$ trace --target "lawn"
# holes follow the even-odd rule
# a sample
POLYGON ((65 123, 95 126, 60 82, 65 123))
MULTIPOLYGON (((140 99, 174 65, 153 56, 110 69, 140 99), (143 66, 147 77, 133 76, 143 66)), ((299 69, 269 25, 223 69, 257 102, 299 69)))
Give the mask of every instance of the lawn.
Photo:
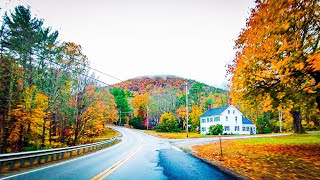
POLYGON ((213 143, 193 146, 193 154, 198 157, 206 160, 216 165, 228 168, 251 179, 320 179, 320 132, 300 135, 293 134, 288 136, 264 138, 257 138, 241 140, 222 141, 223 156, 220 156, 220 152, 219 143, 213 143))
MULTIPOLYGON (((157 132, 153 130, 143 130, 143 132, 153 135, 163 138, 174 139, 182 139, 187 138, 186 136, 186 132, 157 132)), ((189 132, 189 136, 187 137, 192 138, 196 138, 207 137, 211 137, 207 135, 202 135, 197 133, 191 132, 189 132)))

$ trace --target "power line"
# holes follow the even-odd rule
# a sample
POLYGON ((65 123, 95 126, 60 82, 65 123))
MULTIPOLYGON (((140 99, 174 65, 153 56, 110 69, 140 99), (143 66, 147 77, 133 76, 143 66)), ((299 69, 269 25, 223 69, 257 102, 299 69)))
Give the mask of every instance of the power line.
MULTIPOLYGON (((90 67, 87 68, 97 72, 112 78, 121 82, 123 81, 123 80, 111 75, 106 73, 94 68, 90 67)), ((79 64, 82 64, 78 61, 75 60, 73 61, 79 64)), ((4 21, 0 20, 0 22, 4 23, 4 21)), ((4 32, 7 34, 9 34, 9 32, 4 32)), ((35 54, 33 54, 39 56, 41 55, 35 54)), ((2 42, 9 43, 5 41, 4 41, 2 42)), ((20 47, 15 46, 15 47, 20 48, 20 47)))
MULTIPOLYGON (((57 65, 64 68, 64 66, 58 63, 46 58, 41 55, 37 54, 35 54, 21 47, 19 47, 10 43, 6 41, 1 41, 5 44, 11 46, 13 46, 22 50, 26 52, 32 54, 30 55, 35 55, 44 59, 45 60, 57 65)), ((103 84, 107 86, 111 86, 111 85, 95 78, 91 76, 87 76, 89 75, 82 73, 78 73, 84 76, 92 79, 103 84)), ((79 61, 78 63, 80 64, 79 61)), ((90 68, 89 66, 88 68, 90 68)))

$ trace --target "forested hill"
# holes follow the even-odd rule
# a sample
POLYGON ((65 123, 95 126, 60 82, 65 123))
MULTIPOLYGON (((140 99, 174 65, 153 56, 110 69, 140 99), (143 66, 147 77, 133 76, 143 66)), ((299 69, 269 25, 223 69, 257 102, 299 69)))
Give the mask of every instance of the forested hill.
POLYGON ((206 84, 195 81, 196 80, 187 79, 175 76, 167 75, 163 75, 165 76, 144 76, 131 79, 122 82, 114 85, 112 86, 114 87, 135 92, 138 92, 139 94, 146 93, 150 93, 156 90, 161 89, 165 89, 169 90, 174 89, 178 89, 182 91, 184 90, 186 81, 189 85, 189 87, 200 86, 207 91, 211 92, 220 93, 225 92, 227 91, 219 88, 217 88, 213 87, 206 84))

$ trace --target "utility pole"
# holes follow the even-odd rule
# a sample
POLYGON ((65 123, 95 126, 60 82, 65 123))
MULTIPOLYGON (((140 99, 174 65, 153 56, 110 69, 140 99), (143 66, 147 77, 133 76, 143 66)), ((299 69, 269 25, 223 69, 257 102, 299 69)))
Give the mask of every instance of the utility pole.
POLYGON ((147 105, 147 119, 146 117, 147 123, 147 132, 148 130, 148 124, 149 126, 148 115, 149 107, 147 105))
POLYGON ((188 90, 187 85, 188 85, 186 81, 186 135, 188 138, 188 90))
POLYGON ((280 132, 282 132, 282 111, 279 111, 279 115, 280 127, 280 132))
POLYGON ((119 127, 121 124, 121 109, 120 111, 120 116, 119 123, 119 127))

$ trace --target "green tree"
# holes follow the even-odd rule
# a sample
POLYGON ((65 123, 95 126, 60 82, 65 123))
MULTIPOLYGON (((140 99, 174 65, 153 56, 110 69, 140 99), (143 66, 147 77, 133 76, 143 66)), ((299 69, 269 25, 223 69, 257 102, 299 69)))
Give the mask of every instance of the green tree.
POLYGON ((128 98, 133 96, 131 92, 130 94, 130 91, 125 92, 123 89, 119 88, 110 88, 109 90, 112 95, 114 96, 118 111, 124 112, 125 113, 121 113, 121 119, 129 118, 128 117, 128 115, 131 115, 127 112, 131 112, 131 109, 128 103, 128 98))

